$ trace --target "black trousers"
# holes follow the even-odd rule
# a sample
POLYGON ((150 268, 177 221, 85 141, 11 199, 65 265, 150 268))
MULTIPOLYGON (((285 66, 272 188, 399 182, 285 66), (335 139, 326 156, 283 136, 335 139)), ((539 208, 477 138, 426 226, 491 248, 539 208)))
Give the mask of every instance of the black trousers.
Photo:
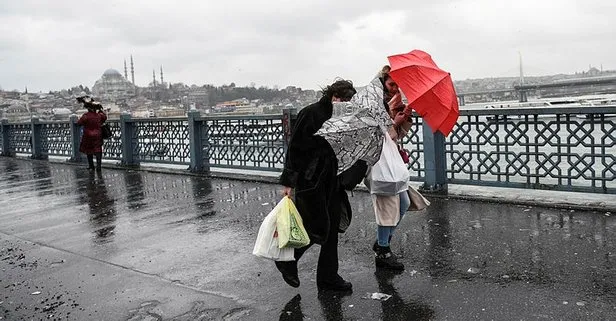
MULTIPOLYGON (((317 284, 336 282, 338 279, 338 271, 339 267, 338 256, 338 228, 340 220, 340 215, 337 213, 330 218, 330 225, 328 239, 321 245, 317 268, 316 278, 317 284)), ((302 248, 295 249, 294 256, 297 262, 311 246, 315 244, 311 242, 310 244, 302 248)))
MULTIPOLYGON (((324 229, 327 229, 327 238, 324 240, 320 240, 321 245, 317 268, 317 284, 337 282, 339 278, 338 273, 339 264, 338 259, 338 236, 340 221, 340 198, 337 192, 337 180, 336 176, 337 164, 333 163, 322 175, 321 180, 323 187, 311 192, 298 192, 296 195, 296 205, 300 214, 308 212, 314 213, 318 212, 328 214, 317 218, 316 215, 311 218, 312 221, 317 220, 323 221, 328 219, 330 225, 316 224, 307 227, 309 234, 314 234, 310 231, 317 228, 321 230, 319 234, 325 236, 324 229)), ((313 239, 310 244, 305 247, 296 249, 294 255, 297 262, 302 256, 311 246, 315 244, 313 239)))
POLYGON ((101 170, 101 167, 102 153, 97 153, 93 154, 87 154, 88 166, 89 169, 94 169, 94 155, 96 158, 96 168, 97 170, 101 170))

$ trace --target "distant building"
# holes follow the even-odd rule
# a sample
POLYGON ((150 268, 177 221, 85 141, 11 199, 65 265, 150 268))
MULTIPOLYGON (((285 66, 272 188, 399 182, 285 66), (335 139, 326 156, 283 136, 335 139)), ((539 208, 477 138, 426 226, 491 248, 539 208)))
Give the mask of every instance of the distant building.
POLYGON ((594 67, 590 67, 587 73, 588 75, 592 76, 596 76, 601 74, 602 73, 601 70, 598 69, 594 67))
POLYGON ((109 69, 105 71, 100 79, 96 81, 92 89, 94 96, 101 99, 109 101, 114 101, 120 99, 124 99, 135 95, 135 86, 121 75, 116 69, 109 69))
POLYGON ((188 92, 187 99, 187 103, 191 105, 193 105, 198 109, 202 109, 208 106, 209 106, 209 96, 208 92, 206 88, 198 87, 194 88, 190 88, 188 92))
POLYGON ((17 91, 3 91, 5 92, 0 92, 0 96, 7 99, 20 99, 21 95, 21 93, 17 91))

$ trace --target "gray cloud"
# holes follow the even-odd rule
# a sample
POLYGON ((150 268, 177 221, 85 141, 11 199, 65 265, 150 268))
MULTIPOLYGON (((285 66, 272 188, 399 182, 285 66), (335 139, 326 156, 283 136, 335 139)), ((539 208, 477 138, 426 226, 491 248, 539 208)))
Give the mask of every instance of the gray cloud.
POLYGON ((61 89, 78 84, 91 86, 107 67, 123 71, 123 60, 134 55, 137 84, 144 85, 151 81, 152 70, 164 66, 166 80, 191 84, 220 84, 234 82, 243 85, 254 82, 260 85, 297 85, 307 88, 317 88, 339 76, 351 79, 358 84, 365 84, 386 61, 388 55, 405 52, 418 48, 428 51, 441 67, 451 72, 455 79, 496 76, 514 76, 518 70, 518 51, 522 54, 528 74, 539 74, 581 71, 592 65, 616 69, 616 62, 611 53, 616 47, 615 38, 616 23, 612 18, 616 12, 616 4, 606 1, 543 0, 494 1, 486 0, 433 1, 428 4, 417 1, 379 2, 363 0, 347 1, 312 0, 300 1, 129 1, 48 1, 22 0, 9 1, 0 8, 0 87, 7 89, 21 89, 25 86, 35 90, 61 89))

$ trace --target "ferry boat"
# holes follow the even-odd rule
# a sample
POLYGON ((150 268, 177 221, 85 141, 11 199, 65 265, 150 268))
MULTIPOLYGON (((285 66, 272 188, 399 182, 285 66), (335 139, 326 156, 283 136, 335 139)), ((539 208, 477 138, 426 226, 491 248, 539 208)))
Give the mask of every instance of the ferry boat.
MULTIPOLYGON (((553 107, 582 107, 616 105, 616 95, 607 96, 603 95, 600 96, 565 97, 558 99, 542 100, 527 102, 508 102, 505 104, 495 104, 487 105, 483 108, 490 109, 494 109, 498 108, 509 109, 553 107)), ((522 119, 524 115, 517 115, 495 115, 486 117, 488 121, 502 121, 506 119, 522 119)), ((555 115, 546 114, 542 115, 533 115, 533 117, 542 118, 553 118, 555 115)), ((578 114, 574 117, 585 119, 591 117, 591 114, 578 114)), ((606 114, 605 117, 615 117, 616 114, 606 114)))
MULTIPOLYGON (((616 95, 612 95, 614 96, 601 97, 584 99, 581 103, 584 106, 616 106, 616 95)), ((599 118, 599 115, 593 114, 577 114, 575 118, 586 119, 595 118, 599 118)), ((604 117, 616 117, 616 114, 604 114, 604 117)))
MULTIPOLYGON (((509 102, 502 104, 491 104, 484 107, 486 109, 512 109, 529 108, 550 107, 552 106, 551 102, 547 101, 533 101, 529 102, 509 102)), ((486 120, 493 122, 499 121, 503 121, 507 119, 522 119, 524 115, 509 114, 511 115, 496 115, 488 116, 486 120)), ((551 115, 536 115, 540 118, 551 117, 551 115)))

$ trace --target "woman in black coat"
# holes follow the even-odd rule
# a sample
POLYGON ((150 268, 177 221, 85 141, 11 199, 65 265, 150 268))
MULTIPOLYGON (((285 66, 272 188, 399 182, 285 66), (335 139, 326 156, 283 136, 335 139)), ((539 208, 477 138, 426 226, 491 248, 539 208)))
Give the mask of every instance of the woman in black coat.
POLYGON ((353 286, 338 275, 338 233, 343 232, 350 222, 351 211, 347 195, 341 185, 337 176, 338 163, 333 150, 329 144, 323 137, 314 135, 321 127, 325 121, 332 117, 333 107, 332 102, 349 101, 356 92, 350 81, 338 80, 323 90, 323 97, 317 102, 302 109, 299 113, 292 132, 287 152, 284 169, 280 179, 281 184, 284 185, 284 194, 290 196, 294 193, 296 206, 311 240, 310 245, 295 250, 295 261, 287 262, 276 262, 277 267, 283 275, 283 279, 291 286, 296 287, 300 284, 297 271, 297 262, 308 248, 315 243, 321 245, 317 271, 317 288, 340 291, 351 291, 353 286))

